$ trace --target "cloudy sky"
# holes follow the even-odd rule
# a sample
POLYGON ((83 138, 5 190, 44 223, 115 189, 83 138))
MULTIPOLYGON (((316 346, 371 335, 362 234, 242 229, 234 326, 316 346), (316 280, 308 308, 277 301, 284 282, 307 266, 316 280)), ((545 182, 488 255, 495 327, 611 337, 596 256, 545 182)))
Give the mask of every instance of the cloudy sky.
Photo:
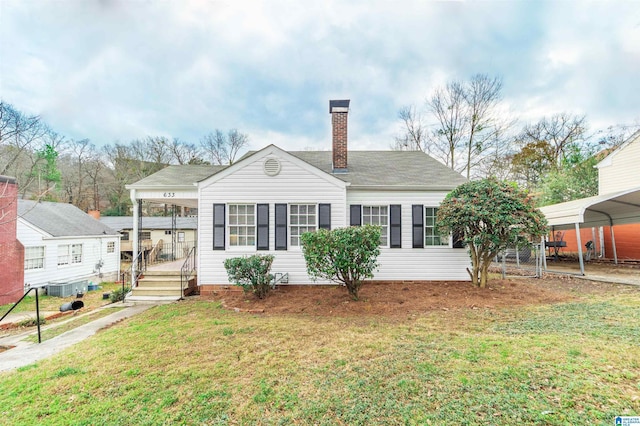
POLYGON ((330 149, 329 99, 352 99, 349 120, 350 149, 387 149, 398 131, 397 109, 408 104, 422 105, 430 91, 452 79, 467 79, 479 72, 503 77, 504 109, 523 123, 559 112, 586 114, 592 128, 640 121, 640 2, 556 2, 492 1, 470 2, 387 1, 248 1, 0 0, 0 97, 21 111, 40 115, 57 132, 74 139, 88 138, 97 145, 127 141, 149 135, 166 135, 195 143, 210 130, 236 128, 250 135, 253 150, 274 143, 286 149, 330 149))

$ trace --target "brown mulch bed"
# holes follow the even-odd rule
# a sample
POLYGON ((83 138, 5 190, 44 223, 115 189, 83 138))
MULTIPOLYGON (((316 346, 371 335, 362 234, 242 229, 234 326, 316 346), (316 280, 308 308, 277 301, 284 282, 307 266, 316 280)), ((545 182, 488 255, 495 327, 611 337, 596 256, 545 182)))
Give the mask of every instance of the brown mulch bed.
POLYGON ((393 282, 389 283, 365 283, 361 288, 359 301, 351 300, 345 288, 338 286, 281 286, 262 301, 250 294, 245 294, 240 291, 224 291, 207 298, 221 301, 226 308, 246 312, 273 314, 287 313, 320 316, 336 316, 369 315, 389 317, 405 317, 409 313, 439 310, 474 309, 490 309, 559 303, 577 299, 580 294, 601 294, 614 292, 637 291, 639 289, 605 283, 595 283, 564 276, 554 276, 541 279, 530 278, 492 279, 486 289, 473 288, 469 282, 441 281, 414 283, 393 282))

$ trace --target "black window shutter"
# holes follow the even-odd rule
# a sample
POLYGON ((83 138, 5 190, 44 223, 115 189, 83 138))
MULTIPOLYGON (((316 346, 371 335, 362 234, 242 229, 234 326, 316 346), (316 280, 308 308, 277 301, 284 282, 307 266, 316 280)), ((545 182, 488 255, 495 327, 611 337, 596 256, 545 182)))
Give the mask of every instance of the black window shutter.
POLYGON ((453 232, 452 236, 453 244, 453 248, 465 248, 465 245, 462 232, 456 231, 457 232, 453 232))
POLYGON ((390 226, 390 248, 401 248, 401 205, 390 205, 390 216, 389 220, 390 226))
POLYGON ((413 248, 424 248, 424 216, 423 205, 412 205, 412 234, 413 248))
POLYGON ((331 230, 331 204, 319 204, 318 207, 319 210, 318 215, 319 219, 318 220, 319 228, 324 229, 331 230))
POLYGON ((287 204, 275 204, 275 250, 287 250, 287 204))
POLYGON ((257 250, 269 250, 269 204, 257 204, 257 250))
POLYGON ((213 204, 213 250, 225 250, 225 204, 213 204))
POLYGON ((350 205, 350 226, 361 226, 362 221, 362 217, 361 213, 362 207, 361 205, 350 205))

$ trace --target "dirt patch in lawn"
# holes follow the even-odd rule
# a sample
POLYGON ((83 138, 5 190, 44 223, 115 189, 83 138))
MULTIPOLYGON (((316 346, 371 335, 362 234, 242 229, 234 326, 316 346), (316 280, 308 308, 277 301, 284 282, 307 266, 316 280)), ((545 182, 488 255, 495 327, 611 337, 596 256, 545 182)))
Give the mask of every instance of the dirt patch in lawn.
POLYGON ((322 316, 376 315, 388 317, 405 317, 410 313, 438 310, 477 309, 495 309, 499 308, 558 303, 574 300, 585 294, 598 294, 633 291, 640 291, 637 288, 606 283, 591 282, 563 276, 554 276, 541 279, 530 278, 492 279, 487 289, 473 288, 469 282, 450 282, 446 281, 415 283, 365 283, 360 290, 360 301, 351 300, 345 288, 338 286, 282 286, 273 292, 264 300, 260 300, 249 294, 245 294, 240 291, 223 292, 208 297, 220 301, 229 309, 268 314, 289 313, 322 316))

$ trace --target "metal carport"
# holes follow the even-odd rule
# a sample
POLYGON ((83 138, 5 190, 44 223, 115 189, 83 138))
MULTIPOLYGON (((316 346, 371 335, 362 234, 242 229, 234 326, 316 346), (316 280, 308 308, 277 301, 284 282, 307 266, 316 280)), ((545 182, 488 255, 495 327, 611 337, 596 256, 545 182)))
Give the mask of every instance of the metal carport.
POLYGON ((580 272, 584 276, 584 264, 580 228, 588 228, 602 226, 610 226, 614 258, 614 263, 618 263, 613 225, 640 223, 640 187, 623 191, 595 196, 548 206, 540 208, 552 229, 576 229, 580 268, 580 272))

